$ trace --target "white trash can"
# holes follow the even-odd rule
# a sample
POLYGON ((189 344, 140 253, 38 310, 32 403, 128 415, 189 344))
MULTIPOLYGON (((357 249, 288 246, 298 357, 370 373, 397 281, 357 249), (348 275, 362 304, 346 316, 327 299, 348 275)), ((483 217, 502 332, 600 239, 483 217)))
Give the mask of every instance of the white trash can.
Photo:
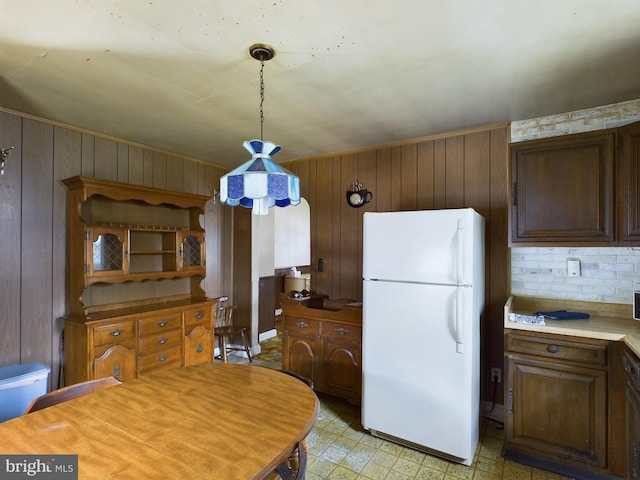
POLYGON ((36 362, 18 364, 0 367, 0 422, 21 416, 29 405, 33 399, 47 392, 48 380, 48 376, 50 372, 50 368, 43 364, 36 362))

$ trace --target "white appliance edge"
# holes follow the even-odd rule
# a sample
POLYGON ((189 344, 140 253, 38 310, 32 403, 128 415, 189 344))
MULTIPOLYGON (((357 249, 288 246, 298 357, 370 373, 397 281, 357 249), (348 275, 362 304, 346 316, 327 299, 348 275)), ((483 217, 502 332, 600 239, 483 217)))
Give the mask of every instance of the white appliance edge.
POLYGON ((381 213, 364 213, 363 277, 363 378, 362 423, 371 433, 469 465, 473 459, 479 436, 479 320, 484 304, 484 219, 471 209, 381 213))

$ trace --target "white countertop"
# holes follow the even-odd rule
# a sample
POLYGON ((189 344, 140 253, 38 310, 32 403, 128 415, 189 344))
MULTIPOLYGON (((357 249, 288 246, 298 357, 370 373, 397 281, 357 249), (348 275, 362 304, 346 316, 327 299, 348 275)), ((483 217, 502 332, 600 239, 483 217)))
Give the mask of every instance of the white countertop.
POLYGON ((549 299, 529 297, 516 297, 510 296, 504 307, 504 329, 510 329, 546 333, 624 342, 636 355, 640 356, 640 321, 632 319, 632 306, 628 305, 591 302, 570 301, 558 299, 549 299), (509 313, 515 313, 534 316, 537 311, 551 311, 560 309, 590 313, 590 318, 582 320, 555 320, 545 319, 545 325, 536 325, 514 322, 509 320, 509 313))

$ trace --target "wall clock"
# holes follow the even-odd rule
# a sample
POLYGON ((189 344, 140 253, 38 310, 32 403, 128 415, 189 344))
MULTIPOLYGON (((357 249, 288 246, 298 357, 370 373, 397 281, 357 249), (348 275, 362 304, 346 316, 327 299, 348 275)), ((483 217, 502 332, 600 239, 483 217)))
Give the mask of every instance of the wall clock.
POLYGON ((361 183, 353 182, 351 189, 346 192, 346 197, 348 204, 352 207, 357 208, 361 207, 367 203, 371 201, 373 194, 369 191, 363 188, 361 183))

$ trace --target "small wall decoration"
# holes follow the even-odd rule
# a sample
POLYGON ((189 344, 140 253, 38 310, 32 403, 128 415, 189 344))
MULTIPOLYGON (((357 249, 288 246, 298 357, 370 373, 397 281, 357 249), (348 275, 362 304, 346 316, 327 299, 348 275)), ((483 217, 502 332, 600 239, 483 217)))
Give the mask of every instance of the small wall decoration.
POLYGON ((347 202, 351 207, 358 208, 370 202, 373 196, 372 192, 369 191, 363 187, 362 183, 354 181, 350 188, 346 193, 347 202))

